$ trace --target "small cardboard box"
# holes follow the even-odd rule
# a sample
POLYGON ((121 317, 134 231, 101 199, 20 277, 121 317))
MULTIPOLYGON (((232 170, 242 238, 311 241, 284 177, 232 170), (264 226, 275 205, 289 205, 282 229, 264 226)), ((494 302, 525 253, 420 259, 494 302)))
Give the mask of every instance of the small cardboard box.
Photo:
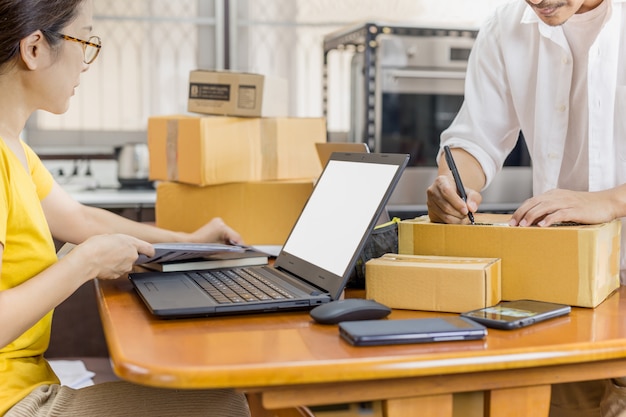
POLYGON ((155 116, 148 119, 148 144, 150 156, 149 175, 151 180, 173 181, 199 185, 210 185, 235 182, 312 178, 320 175, 322 168, 315 149, 315 142, 326 141, 326 126, 324 118, 241 118, 214 116, 197 117, 185 116, 155 116))
POLYGON ((191 232, 202 226, 214 217, 220 217, 230 226, 241 234, 247 244, 283 245, 312 191, 314 180, 304 180, 233 183, 203 187, 171 182, 162 182, 157 185, 155 212, 157 226, 172 230, 191 232))
POLYGON ((495 258, 473 258, 385 254, 381 257, 369 260, 366 264, 366 294, 368 299, 373 299, 392 308, 460 313, 497 304, 501 299, 500 274, 500 260, 495 258))
POLYGON ((475 216, 477 225, 459 225, 431 223, 426 215, 399 223, 399 252, 404 254, 451 256, 486 257, 502 258, 502 300, 528 299, 559 303, 582 307, 596 307, 619 286, 620 235, 621 225, 619 219, 609 223, 594 225, 563 225, 544 228, 540 227, 508 227, 510 215, 480 213, 475 216))
POLYGON ((188 111, 206 114, 251 117, 288 117, 288 84, 286 79, 277 77, 248 73, 225 71, 195 70, 190 72, 188 111))

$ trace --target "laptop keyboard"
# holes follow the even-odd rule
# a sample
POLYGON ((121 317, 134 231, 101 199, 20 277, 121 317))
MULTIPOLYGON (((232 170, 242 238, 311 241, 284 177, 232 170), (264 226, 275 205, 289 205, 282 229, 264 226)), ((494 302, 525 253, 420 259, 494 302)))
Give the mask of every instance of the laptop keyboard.
POLYGON ((219 270, 196 272, 190 272, 186 274, 193 280, 214 299, 220 304, 237 303, 242 303, 263 300, 270 300, 291 299, 296 297, 284 289, 276 285, 258 273, 245 269, 227 270, 219 270))

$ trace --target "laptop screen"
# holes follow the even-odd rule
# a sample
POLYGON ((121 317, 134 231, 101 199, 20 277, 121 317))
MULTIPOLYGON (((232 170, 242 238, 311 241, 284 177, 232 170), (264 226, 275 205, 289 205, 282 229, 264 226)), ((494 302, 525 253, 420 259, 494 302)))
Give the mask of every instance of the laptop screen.
MULTIPOLYGON (((283 251, 306 263, 329 272, 335 276, 347 278, 347 273, 353 266, 363 243, 384 207, 403 168, 404 155, 378 154, 340 154, 351 156, 340 161, 338 154, 334 154, 319 179, 313 192, 283 247, 283 251)), ((324 281, 320 274, 315 274, 321 281, 313 283, 326 289, 329 283, 324 281)), ((311 274, 305 273, 305 278, 309 279, 311 274)), ((336 285, 342 284, 341 279, 336 285)))

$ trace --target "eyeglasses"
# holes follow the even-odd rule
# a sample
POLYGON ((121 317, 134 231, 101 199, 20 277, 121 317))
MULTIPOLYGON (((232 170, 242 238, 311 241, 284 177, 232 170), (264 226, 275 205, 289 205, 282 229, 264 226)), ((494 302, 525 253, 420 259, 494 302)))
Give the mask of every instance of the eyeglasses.
POLYGON ((55 32, 47 32, 66 40, 81 43, 83 47, 84 57, 83 63, 87 64, 91 64, 97 57, 99 53, 102 46, 100 37, 96 36, 92 36, 87 40, 83 40, 78 38, 63 34, 55 32))

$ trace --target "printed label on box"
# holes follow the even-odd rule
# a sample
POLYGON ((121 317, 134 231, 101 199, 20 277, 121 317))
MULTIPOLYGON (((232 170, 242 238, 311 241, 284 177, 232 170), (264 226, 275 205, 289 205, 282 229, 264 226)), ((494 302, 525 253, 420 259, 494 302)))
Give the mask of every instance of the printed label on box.
POLYGON ((208 100, 229 101, 230 99, 230 90, 231 86, 228 84, 213 84, 195 83, 191 83, 190 86, 189 99, 204 99, 208 100))
POLYGON ((238 108, 249 109, 254 109, 256 101, 256 86, 250 85, 241 85, 239 88, 238 100, 237 104, 238 108))

